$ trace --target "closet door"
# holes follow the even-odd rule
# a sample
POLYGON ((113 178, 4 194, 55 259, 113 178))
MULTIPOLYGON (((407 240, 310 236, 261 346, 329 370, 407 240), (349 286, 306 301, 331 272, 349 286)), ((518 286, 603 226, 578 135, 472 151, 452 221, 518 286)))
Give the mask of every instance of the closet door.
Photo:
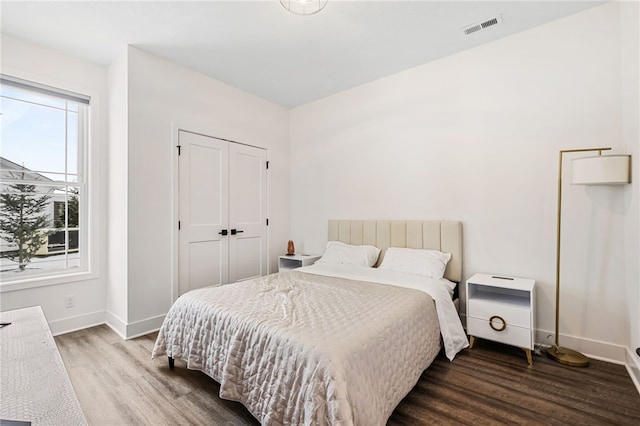
POLYGON ((266 213, 267 209, 266 190, 266 150, 239 144, 230 143, 229 148, 229 225, 230 229, 229 244, 229 282, 235 282, 267 274, 267 236, 266 213))
POLYGON ((179 171, 179 218, 180 222, 179 241, 179 282, 178 289, 180 295, 190 290, 212 285, 219 285, 228 283, 229 262, 228 235, 224 235, 229 221, 228 214, 229 195, 228 168, 229 143, 215 138, 179 131, 179 143, 181 150, 178 163, 179 171))

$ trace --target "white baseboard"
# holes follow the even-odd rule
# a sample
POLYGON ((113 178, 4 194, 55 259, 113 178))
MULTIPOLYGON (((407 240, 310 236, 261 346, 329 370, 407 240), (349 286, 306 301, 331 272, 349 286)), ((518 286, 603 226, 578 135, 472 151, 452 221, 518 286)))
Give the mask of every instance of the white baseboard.
POLYGON ((106 325, 108 326, 122 338, 123 340, 126 339, 126 334, 127 326, 126 322, 110 311, 106 311, 105 320, 106 325))
POLYGON ((111 312, 106 312, 106 324, 116 332, 122 339, 126 340, 141 336, 159 330, 164 320, 165 314, 132 323, 127 323, 111 312))
POLYGON ((164 319, 164 315, 159 316, 128 324, 116 315, 108 311, 100 311, 96 312, 49 322, 50 328, 54 336, 92 327, 103 324, 105 324, 115 331, 122 339, 129 339, 153 332, 159 329, 164 319))
POLYGON ((127 325, 127 330, 126 339, 130 339, 151 333, 160 329, 164 320, 165 314, 135 322, 127 325))
POLYGON ((99 325, 105 323, 105 311, 98 311, 91 313, 85 314, 73 317, 66 318, 49 322, 49 326, 53 336, 64 334, 99 325))
POLYGON ((640 357, 637 356, 632 349, 627 349, 626 354, 626 364, 627 370, 639 393, 640 393, 640 357))
MULTIPOLYGON (((582 353, 592 359, 600 360, 616 364, 626 365, 627 361, 626 353, 628 349, 623 346, 605 342, 566 335, 560 335, 559 342, 560 346, 572 349, 582 353)), ((547 336, 554 333, 543 330, 536 330, 535 341, 540 344, 549 345, 555 343, 553 338, 548 339, 547 336)))

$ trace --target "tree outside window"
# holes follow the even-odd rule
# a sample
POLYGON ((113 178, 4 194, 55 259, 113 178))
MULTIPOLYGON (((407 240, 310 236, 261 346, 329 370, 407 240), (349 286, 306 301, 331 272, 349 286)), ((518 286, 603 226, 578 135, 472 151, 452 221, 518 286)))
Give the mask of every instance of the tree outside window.
POLYGON ((5 256, 9 259, 17 263, 20 270, 24 270, 31 259, 47 240, 47 231, 43 231, 48 227, 49 221, 45 211, 49 203, 50 196, 36 194, 36 185, 18 184, 8 185, 6 192, 0 194, 0 205, 3 213, 0 219, 0 230, 8 243, 15 245, 15 250, 6 251, 5 256))

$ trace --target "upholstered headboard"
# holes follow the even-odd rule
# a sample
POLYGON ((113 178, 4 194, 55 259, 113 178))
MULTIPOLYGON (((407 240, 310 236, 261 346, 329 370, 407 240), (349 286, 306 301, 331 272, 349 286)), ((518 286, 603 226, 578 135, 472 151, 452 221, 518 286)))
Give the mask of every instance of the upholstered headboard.
POLYGON ((400 221, 378 220, 329 220, 328 235, 330 241, 339 241, 356 245, 374 245, 382 250, 376 266, 380 264, 384 256, 385 249, 389 247, 399 247, 433 249, 453 254, 447 266, 444 277, 451 281, 460 282, 462 278, 462 223, 457 221, 400 221))

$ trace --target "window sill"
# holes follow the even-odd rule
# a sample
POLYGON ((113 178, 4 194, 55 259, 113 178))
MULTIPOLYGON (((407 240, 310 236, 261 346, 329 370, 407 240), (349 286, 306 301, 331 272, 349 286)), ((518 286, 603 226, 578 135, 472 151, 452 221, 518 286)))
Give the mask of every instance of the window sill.
POLYGON ((98 274, 85 270, 74 272, 61 272, 60 274, 43 276, 35 276, 31 278, 27 278, 20 280, 5 282, 0 283, 0 293, 29 289, 39 287, 54 285, 64 284, 73 282, 90 280, 98 278, 98 274))

